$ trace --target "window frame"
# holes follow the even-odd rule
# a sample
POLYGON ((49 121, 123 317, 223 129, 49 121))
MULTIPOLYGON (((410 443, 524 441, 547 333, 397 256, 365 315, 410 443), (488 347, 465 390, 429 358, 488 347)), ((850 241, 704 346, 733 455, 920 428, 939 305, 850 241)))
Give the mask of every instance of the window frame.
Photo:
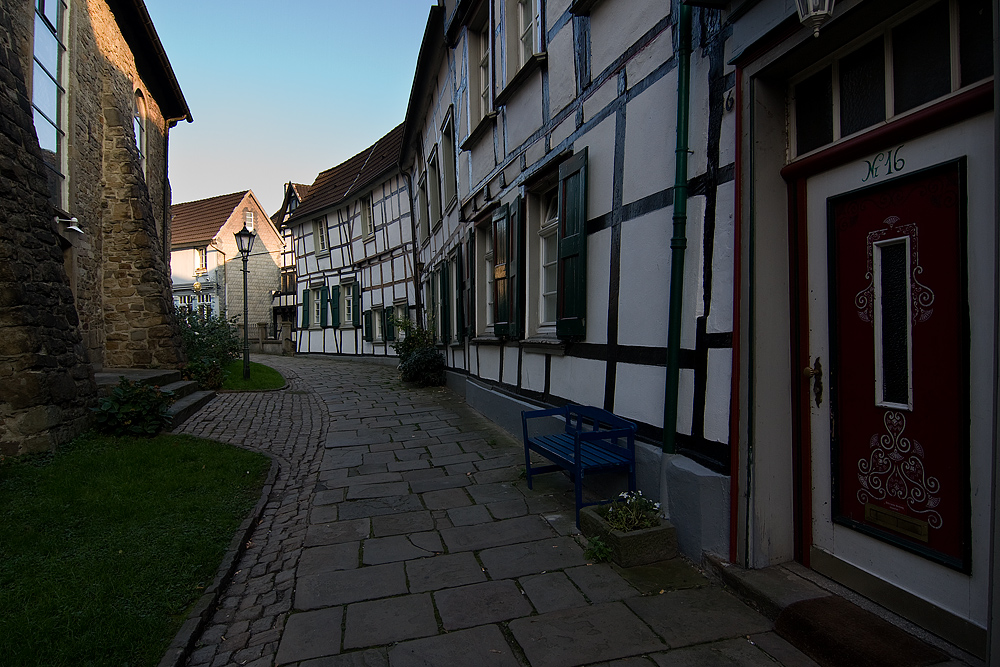
POLYGON ((194 275, 197 276, 205 275, 207 272, 207 248, 203 247, 195 248, 195 266, 194 275))
POLYGON ((359 207, 360 223, 361 239, 367 239, 374 235, 375 230, 373 208, 372 201, 373 199, 371 195, 367 195, 359 199, 359 207))
POLYGON ((244 226, 248 231, 253 232, 254 230, 254 210, 247 208, 244 211, 244 226))
POLYGON ((427 159, 428 209, 430 226, 432 231, 439 228, 443 219, 443 213, 441 197, 441 175, 439 164, 438 145, 435 143, 427 159))
POLYGON ((66 37, 68 4, 62 0, 33 0, 32 53, 32 70, 30 78, 26 77, 30 84, 29 96, 32 112, 32 120, 39 142, 48 176, 48 186, 50 201, 58 210, 68 210, 68 194, 69 168, 67 152, 68 132, 68 101, 67 97, 68 49, 66 37), (55 118, 51 118, 39 103, 39 73, 46 78, 54 88, 53 102, 55 118), (55 73, 43 62, 45 56, 40 54, 40 45, 46 41, 42 38, 51 38, 55 45, 55 73), (40 125, 53 129, 55 141, 54 152, 46 149, 47 141, 42 138, 49 133, 38 130, 40 125), (50 4, 56 7, 55 25, 47 9, 50 4), (37 33, 40 26, 46 30, 41 39, 37 33), (48 154, 52 154, 53 160, 48 159, 48 154))
POLYGON ((441 169, 443 204, 443 211, 450 211, 457 202, 457 170, 453 107, 449 107, 445 120, 442 124, 441 131, 441 169))
POLYGON ((137 151, 140 170, 145 179, 147 175, 147 151, 148 147, 147 126, 147 108, 144 96, 141 90, 136 88, 134 92, 133 115, 133 125, 134 141, 137 151))
POLYGON ((313 220, 313 238, 314 254, 318 256, 321 255, 328 255, 330 251, 329 244, 329 239, 327 233, 326 216, 322 216, 313 220))

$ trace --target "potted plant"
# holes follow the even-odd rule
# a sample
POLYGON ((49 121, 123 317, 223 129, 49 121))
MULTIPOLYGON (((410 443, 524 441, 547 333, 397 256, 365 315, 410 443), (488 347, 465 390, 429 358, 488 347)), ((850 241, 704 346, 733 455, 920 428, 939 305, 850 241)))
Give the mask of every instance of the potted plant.
POLYGON ((580 516, 580 526, 584 535, 607 546, 612 560, 621 567, 644 565, 676 557, 677 547, 674 527, 660 517, 660 504, 643 497, 641 491, 623 493, 610 504, 587 507, 582 510, 580 516))

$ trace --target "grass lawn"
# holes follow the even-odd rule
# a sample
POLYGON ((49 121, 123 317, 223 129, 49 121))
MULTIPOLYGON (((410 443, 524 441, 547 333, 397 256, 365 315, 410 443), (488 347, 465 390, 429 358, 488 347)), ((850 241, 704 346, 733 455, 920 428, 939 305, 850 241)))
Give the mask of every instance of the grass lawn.
POLYGON ((285 380, 279 372, 265 365, 253 362, 250 363, 250 380, 243 380, 243 362, 242 358, 225 366, 226 379, 222 387, 223 390, 246 391, 258 391, 274 389, 279 389, 285 385, 285 380))
POLYGON ((212 581, 234 533, 256 503, 271 462, 263 455, 190 436, 164 435, 151 439, 85 435, 51 455, 9 459, 0 463, 0 662, 4 665, 108 665, 133 667, 157 664, 193 604, 212 581))

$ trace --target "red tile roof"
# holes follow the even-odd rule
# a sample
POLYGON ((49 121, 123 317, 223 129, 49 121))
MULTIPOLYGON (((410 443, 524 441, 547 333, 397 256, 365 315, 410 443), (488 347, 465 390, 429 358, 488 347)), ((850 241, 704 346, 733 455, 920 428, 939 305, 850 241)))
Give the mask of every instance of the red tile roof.
POLYGON ((204 243, 211 241, 230 217, 233 211, 247 195, 248 190, 235 193, 222 195, 200 200, 172 205, 171 240, 172 247, 204 243))
POLYGON ((321 210, 335 206, 356 195, 392 167, 398 167, 403 131, 402 123, 380 139, 375 144, 340 164, 319 174, 308 190, 308 194, 288 220, 286 224, 306 217, 321 210))

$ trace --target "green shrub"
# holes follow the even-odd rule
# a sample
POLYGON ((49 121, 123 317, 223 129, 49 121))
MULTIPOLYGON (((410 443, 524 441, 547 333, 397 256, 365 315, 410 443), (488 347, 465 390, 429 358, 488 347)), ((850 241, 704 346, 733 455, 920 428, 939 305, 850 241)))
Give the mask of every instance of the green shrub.
POLYGON ((643 497, 641 491, 621 493, 618 499, 609 504, 598 509, 609 525, 616 530, 626 532, 654 527, 660 525, 660 504, 643 497))
POLYGON ((173 401, 173 393, 155 386, 130 381, 122 376, 119 383, 108 396, 100 399, 98 407, 92 408, 98 430, 111 435, 154 436, 169 423, 167 408, 173 401))
POLYGON ((399 333, 393 347, 399 357, 399 368, 401 379, 407 382, 412 382, 420 386, 435 386, 445 384, 445 359, 437 349, 434 340, 433 327, 427 329, 407 318, 401 319, 395 318, 394 322, 399 333))
POLYGON ((411 353, 399 366, 401 379, 407 382, 412 382, 420 386, 436 386, 444 384, 445 380, 444 370, 445 366, 445 359, 441 353, 433 348, 420 348, 411 353))
POLYGON ((421 349, 436 349, 433 330, 427 329, 407 318, 393 318, 397 333, 397 341, 391 345, 399 357, 401 366, 411 354, 421 349))
POLYGON ((229 319, 223 313, 217 316, 209 314, 203 316, 189 309, 183 309, 180 313, 180 322, 183 345, 188 361, 182 372, 185 378, 196 381, 204 388, 217 389, 222 386, 226 378, 225 367, 239 356, 242 346, 235 323, 235 318, 229 319))

